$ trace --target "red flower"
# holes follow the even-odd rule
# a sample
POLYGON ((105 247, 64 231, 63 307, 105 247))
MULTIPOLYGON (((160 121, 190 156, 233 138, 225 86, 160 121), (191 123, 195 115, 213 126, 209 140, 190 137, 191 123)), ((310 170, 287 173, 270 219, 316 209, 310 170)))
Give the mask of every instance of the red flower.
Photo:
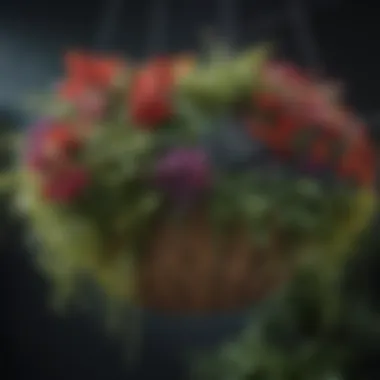
POLYGON ((68 124, 57 124, 56 126, 47 131, 44 140, 45 147, 45 151, 53 155, 70 158, 70 155, 76 153, 78 149, 82 146, 82 142, 78 135, 74 131, 75 126, 68 124))
MULTIPOLYGON (((330 118, 330 120, 326 119, 324 124, 320 119, 320 123, 316 120, 316 125, 312 122, 309 127, 315 130, 314 138, 311 142, 310 151, 310 159, 313 164, 321 165, 325 165, 333 163, 332 160, 336 160, 338 158, 337 154, 339 154, 338 150, 341 145, 343 149, 346 144, 346 139, 342 131, 341 124, 332 122, 335 121, 330 118)), ((312 117, 311 121, 315 121, 312 117)))
POLYGON ((336 153, 345 154, 346 147, 351 150, 353 146, 351 142, 366 141, 366 137, 365 130, 355 118, 355 117, 342 107, 331 107, 320 119, 310 119, 313 120, 317 120, 318 134, 311 150, 311 157, 314 163, 324 163, 331 158, 340 159, 341 157, 337 156, 336 153), (337 152, 337 147, 341 152, 337 152))
POLYGON ((299 121, 296 114, 294 115, 287 111, 286 107, 282 100, 277 94, 271 93, 261 93, 263 94, 254 95, 254 103, 257 108, 258 120, 249 123, 249 129, 253 137, 258 139, 265 143, 274 151, 278 153, 287 154, 291 153, 292 149, 292 145, 296 134, 301 130, 303 126, 300 119, 299 121))
POLYGON ((321 83, 314 81, 299 69, 287 63, 275 63, 271 62, 264 68, 263 75, 263 85, 271 90, 276 92, 286 106, 299 113, 312 118, 322 119, 329 116, 332 106, 336 102, 337 96, 337 87, 327 83, 321 83))
POLYGON ((278 95, 273 93, 265 92, 266 93, 254 94, 254 100, 253 98, 254 105, 258 107, 259 112, 278 112, 282 110, 283 108, 283 102, 278 95))
POLYGON ((75 132, 73 125, 61 123, 55 123, 43 132, 39 139, 38 151, 34 155, 33 167, 38 173, 41 180, 43 196, 50 201, 61 202, 68 202, 73 200, 80 196, 87 185, 89 181, 89 176, 86 170, 77 163, 77 156, 80 152, 83 146, 83 141, 75 132))
POLYGON ((75 131, 74 126, 70 124, 57 123, 45 130, 43 134, 39 137, 38 151, 34 153, 33 167, 43 173, 54 172, 59 168, 63 167, 75 160, 83 145, 83 141, 75 131))
POLYGON ((288 63, 280 62, 270 62, 264 67, 263 74, 263 84, 271 89, 275 89, 287 92, 298 92, 302 89, 304 89, 311 83, 308 77, 300 70, 294 66, 288 63))
POLYGON ((65 58, 65 62, 67 77, 65 81, 58 86, 58 93, 61 98, 74 104, 79 112, 85 119, 90 121, 101 117, 104 113, 106 106, 106 91, 110 88, 117 77, 122 72, 125 67, 125 63, 121 60, 114 58, 90 55, 78 52, 68 52, 65 58))
POLYGON ((337 170, 340 177, 345 179, 354 180, 358 185, 369 186, 373 185, 376 177, 375 162, 375 154, 370 147, 366 140, 361 139, 350 142, 351 144, 345 155, 341 159, 338 164, 337 170))
POLYGON ((134 123, 144 126, 151 127, 155 126, 169 119, 172 114, 172 110, 171 97, 174 84, 174 72, 172 62, 165 59, 159 59, 148 65, 136 74, 132 84, 128 103, 130 114, 134 123))
POLYGON ((125 67, 125 64, 122 60, 110 57, 106 57, 84 54, 86 53, 74 52, 71 51, 66 54, 65 59, 65 64, 67 76, 66 80, 61 86, 60 94, 64 97, 68 96, 68 101, 85 94, 90 89, 106 90, 125 67))
POLYGON ((51 175, 44 178, 43 185, 43 196, 49 201, 66 204, 75 200, 83 194, 89 183, 90 178, 87 171, 80 167, 68 167, 62 169, 51 175))

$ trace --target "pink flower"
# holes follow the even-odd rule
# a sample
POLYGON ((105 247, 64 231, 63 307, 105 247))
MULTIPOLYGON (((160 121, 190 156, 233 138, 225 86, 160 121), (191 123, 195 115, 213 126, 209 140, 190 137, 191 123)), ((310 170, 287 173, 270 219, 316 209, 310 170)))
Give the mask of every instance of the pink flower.
POLYGON ((89 183, 90 179, 89 173, 85 169, 76 167, 67 168, 60 172, 56 173, 56 174, 46 178, 43 188, 43 195, 50 201, 61 203, 69 203, 75 200, 83 194, 89 183))
POLYGON ((79 112, 79 115, 90 122, 92 122, 101 119, 104 115, 106 111, 107 104, 107 100, 105 94, 99 92, 93 91, 88 91, 82 98, 78 99, 77 108, 79 112))

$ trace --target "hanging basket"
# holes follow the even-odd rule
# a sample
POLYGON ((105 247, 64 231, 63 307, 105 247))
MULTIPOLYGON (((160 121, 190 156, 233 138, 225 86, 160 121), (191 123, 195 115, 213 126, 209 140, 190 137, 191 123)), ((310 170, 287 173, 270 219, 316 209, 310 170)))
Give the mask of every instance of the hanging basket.
POLYGON ((272 61, 266 48, 260 47, 223 60, 218 55, 201 60, 167 57, 154 59, 136 68, 122 60, 74 52, 66 55, 66 76, 49 97, 45 118, 25 132, 11 188, 16 196, 17 206, 29 222, 31 232, 38 244, 37 264, 52 281, 54 293, 60 301, 81 293, 81 284, 90 282, 109 298, 163 313, 206 313, 242 310, 270 294, 289 279, 298 268, 309 264, 321 270, 339 265, 350 244, 371 218, 375 201, 375 158, 364 127, 332 94, 330 84, 314 81, 295 67, 272 61))

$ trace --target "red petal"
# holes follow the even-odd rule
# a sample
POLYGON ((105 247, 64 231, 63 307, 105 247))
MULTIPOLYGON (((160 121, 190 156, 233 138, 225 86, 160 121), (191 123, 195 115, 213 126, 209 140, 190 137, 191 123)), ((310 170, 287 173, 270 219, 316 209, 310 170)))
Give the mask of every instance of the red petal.
POLYGON ((68 77, 76 80, 83 81, 87 78, 90 61, 89 56, 85 53, 78 51, 70 51, 66 53, 64 58, 65 66, 68 77))
POLYGON ((169 73, 166 66, 156 65, 141 72, 137 75, 132 86, 129 101, 130 112, 133 119, 137 124, 145 124, 152 125, 162 122, 172 115, 171 94, 173 83, 173 75, 172 71, 169 73))
POLYGON ((330 158, 330 148, 329 141, 325 139, 319 139, 314 142, 312 147, 311 148, 310 156, 312 164, 327 164, 330 158))
POLYGON ((49 160, 53 159, 53 161, 58 163, 60 161, 69 159, 74 152, 81 148, 82 142, 80 138, 74 131, 74 126, 70 125, 62 124, 57 124, 57 125, 48 130, 46 134, 43 138, 42 153, 42 157, 48 158, 49 160))
POLYGON ((67 80, 59 85, 58 88, 58 92, 59 96, 65 100, 70 101, 76 101, 82 97, 85 93, 87 90, 87 86, 84 82, 71 80, 67 80))
POLYGON ((73 126, 69 124, 58 124, 58 122, 55 126, 48 130, 45 136, 45 140, 48 141, 53 141, 59 143, 63 142, 64 143, 68 141, 75 139, 75 136, 73 132, 73 126))
POLYGON ((80 168, 74 168, 60 173, 48 179, 47 180, 43 189, 43 193, 46 198, 51 201, 58 202, 66 203, 71 202, 83 193, 84 189, 88 186, 89 182, 89 175, 84 169, 80 168))
POLYGON ((278 96, 278 95, 273 94, 269 93, 261 93, 263 94, 254 95, 254 101, 257 105, 258 106, 260 111, 273 111, 278 110, 283 106, 282 102, 278 96))
POLYGON ((337 169, 340 176, 344 178, 356 180, 360 185, 370 185, 374 183, 376 174, 375 167, 375 157, 374 152, 366 146, 363 142, 358 141, 353 143, 351 147, 348 151, 342 158, 339 163, 337 169))
POLYGON ((90 83, 101 88, 106 88, 110 86, 117 75, 122 71, 125 66, 124 61, 114 58, 99 58, 93 57, 91 60, 91 66, 89 75, 89 79, 90 83))

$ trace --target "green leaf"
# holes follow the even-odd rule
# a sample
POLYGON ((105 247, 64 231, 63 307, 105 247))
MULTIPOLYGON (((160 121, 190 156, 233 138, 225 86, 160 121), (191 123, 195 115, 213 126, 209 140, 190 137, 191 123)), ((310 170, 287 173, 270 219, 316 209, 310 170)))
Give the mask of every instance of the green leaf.
POLYGON ((16 152, 19 148, 21 145, 23 141, 23 135, 20 133, 10 133, 8 134, 1 134, 0 137, 0 151, 7 151, 16 152))
POLYGON ((18 174, 19 173, 10 171, 6 173, 0 173, 0 194, 3 193, 8 193, 14 191, 14 190, 17 185, 18 178, 18 174))
POLYGON ((305 179, 297 181, 296 185, 296 191, 298 195, 305 199, 320 200, 324 194, 323 193, 320 184, 313 180, 308 180, 305 179))
POLYGON ((250 193, 252 194, 243 195, 241 200, 244 213, 246 214, 251 221, 258 220, 262 220, 272 209, 270 201, 267 197, 254 194, 250 193))
POLYGON ((203 108, 222 107, 241 98, 242 92, 244 96, 254 89, 260 74, 262 67, 268 56, 268 48, 264 45, 263 47, 246 52, 232 60, 213 60, 208 64, 199 67, 183 79, 179 84, 179 94, 192 101, 199 107, 203 108))
POLYGON ((253 49, 243 53, 232 63, 232 67, 230 71, 230 77, 236 87, 236 92, 244 91, 248 92, 253 90, 257 85, 260 78, 260 74, 262 69, 264 65, 267 61, 271 52, 271 48, 269 44, 264 44, 261 46, 253 49))
POLYGON ((58 118, 65 117, 71 115, 74 111, 72 104, 65 102, 61 99, 58 99, 50 93, 45 94, 31 96, 28 100, 25 105, 26 110, 33 113, 42 114, 45 116, 57 117, 58 118))

